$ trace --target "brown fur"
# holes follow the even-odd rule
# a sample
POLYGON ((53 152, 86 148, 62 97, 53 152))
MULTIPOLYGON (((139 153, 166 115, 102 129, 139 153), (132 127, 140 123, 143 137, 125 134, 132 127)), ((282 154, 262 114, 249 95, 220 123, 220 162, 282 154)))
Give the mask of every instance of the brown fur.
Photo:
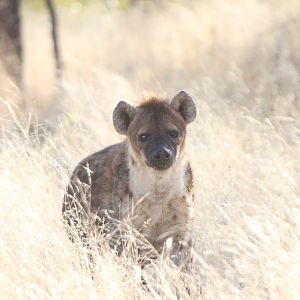
MULTIPOLYGON (((114 113, 114 123, 116 130, 128 136, 123 142, 108 147, 85 158, 75 169, 70 182, 63 206, 63 211, 70 224, 81 222, 83 213, 89 217, 97 215, 102 218, 108 215, 112 218, 131 224, 135 229, 142 233, 160 254, 168 238, 172 242, 171 253, 184 252, 190 245, 193 214, 193 180, 192 171, 185 153, 186 124, 195 117, 195 111, 191 112, 192 116, 185 114, 177 106, 176 111, 173 105, 182 100, 186 94, 180 94, 176 95, 171 103, 157 98, 153 98, 143 103, 139 107, 135 108, 124 102, 120 102, 114 113), (147 157, 145 147, 150 150, 158 144, 168 145, 175 155, 171 166, 166 169, 160 170, 146 164, 147 157), (147 143, 140 143, 137 137, 141 132, 147 132, 149 138, 147 143), (172 138, 167 134, 175 128, 178 132, 178 137, 172 138)), ((185 103, 183 105, 194 105, 192 101, 185 103)), ((178 256, 175 260, 179 264, 178 256)))

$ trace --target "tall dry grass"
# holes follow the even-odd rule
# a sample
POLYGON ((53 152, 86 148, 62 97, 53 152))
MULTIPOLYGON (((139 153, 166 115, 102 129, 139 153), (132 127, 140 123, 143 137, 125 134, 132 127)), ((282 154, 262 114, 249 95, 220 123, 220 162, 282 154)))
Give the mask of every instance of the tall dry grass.
POLYGON ((28 105, 27 112, 19 112, 16 104, 17 93, 2 73, 1 91, 0 190, 0 299, 173 299, 180 295, 184 299, 190 299, 186 287, 190 289, 194 298, 213 299, 298 299, 300 292, 300 107, 299 88, 300 60, 299 21, 300 11, 297 1, 216 1, 187 1, 182 4, 167 2, 155 6, 145 3, 125 11, 109 10, 98 5, 81 8, 77 5, 59 10, 61 46, 65 63, 64 86, 65 93, 62 100, 55 99, 53 88, 53 71, 46 15, 24 7, 25 73, 28 105), (150 291, 145 290, 140 282, 141 270, 134 255, 116 257, 103 241, 99 249, 93 248, 95 267, 91 270, 86 249, 69 241, 61 220, 61 207, 64 190, 71 172, 79 160, 88 154, 121 139, 113 130, 110 113, 119 99, 137 100, 145 90, 155 92, 161 96, 169 96, 183 88, 195 97, 199 111, 197 121, 190 125, 188 143, 197 186, 196 215, 194 226, 195 249, 193 274, 186 278, 166 261, 160 258, 142 273, 150 291), (46 122, 51 130, 43 130, 46 122))

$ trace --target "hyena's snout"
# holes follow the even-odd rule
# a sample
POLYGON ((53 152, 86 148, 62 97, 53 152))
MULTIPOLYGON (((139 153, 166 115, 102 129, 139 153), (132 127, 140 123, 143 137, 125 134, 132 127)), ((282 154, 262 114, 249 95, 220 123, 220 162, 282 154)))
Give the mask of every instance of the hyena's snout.
POLYGON ((147 165, 158 170, 164 170, 169 168, 173 164, 175 155, 174 150, 166 145, 160 144, 155 147, 148 153, 147 158, 147 165))
POLYGON ((155 161, 169 161, 171 158, 172 154, 171 150, 164 146, 160 146, 156 148, 154 152, 153 150, 152 157, 155 161))

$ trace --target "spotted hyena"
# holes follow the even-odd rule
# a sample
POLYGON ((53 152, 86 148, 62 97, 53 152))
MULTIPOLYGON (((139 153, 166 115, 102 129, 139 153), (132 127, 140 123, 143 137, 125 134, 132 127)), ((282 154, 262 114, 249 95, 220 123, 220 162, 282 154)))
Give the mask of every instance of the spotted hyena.
MULTIPOLYGON (((185 151, 186 129, 187 124, 193 122, 196 116, 196 107, 192 98, 185 92, 181 91, 171 101, 153 97, 144 101, 139 106, 135 107, 123 101, 119 102, 113 112, 113 123, 117 132, 127 137, 123 142, 110 146, 83 159, 75 169, 70 182, 63 206, 63 214, 70 224, 77 225, 84 220, 83 214, 90 219, 123 221, 128 223, 139 232, 153 245, 157 252, 161 253, 167 241, 172 254, 189 252, 191 241, 191 229, 193 217, 193 202, 194 198, 192 170, 185 151)), ((176 264, 180 264, 180 259, 175 259, 176 264)))

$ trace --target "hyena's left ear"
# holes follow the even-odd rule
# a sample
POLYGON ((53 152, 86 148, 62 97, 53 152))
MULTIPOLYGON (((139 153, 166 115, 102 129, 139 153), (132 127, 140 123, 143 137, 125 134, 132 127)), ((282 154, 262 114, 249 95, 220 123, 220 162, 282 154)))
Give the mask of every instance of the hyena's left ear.
POLYGON ((138 109, 124 101, 120 101, 113 111, 113 124, 117 132, 126 136, 130 122, 132 121, 136 113, 137 110, 138 109))
POLYGON ((187 124, 193 122, 196 117, 196 107, 195 103, 190 95, 183 91, 182 91, 175 95, 172 100, 170 104, 173 109, 179 113, 180 113, 183 118, 187 124))

